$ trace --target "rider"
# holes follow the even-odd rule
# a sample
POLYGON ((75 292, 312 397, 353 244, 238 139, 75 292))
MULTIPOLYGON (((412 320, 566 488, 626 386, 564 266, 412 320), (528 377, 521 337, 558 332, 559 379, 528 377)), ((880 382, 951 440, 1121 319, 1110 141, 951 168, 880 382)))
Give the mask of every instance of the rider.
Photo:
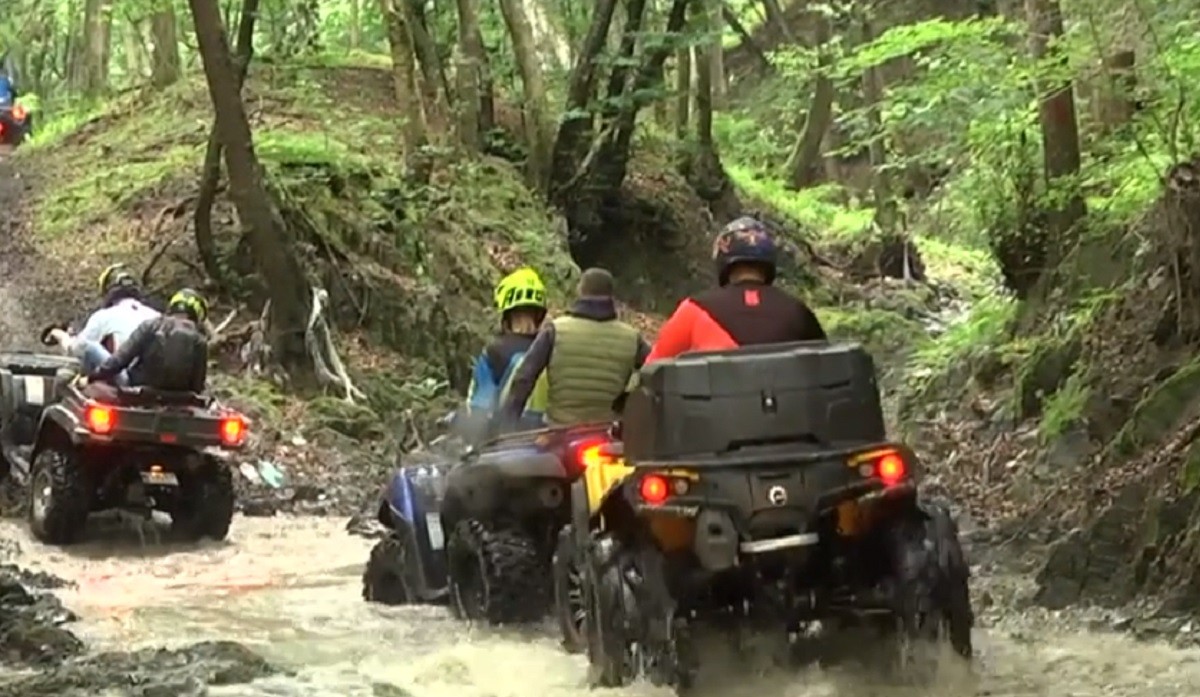
POLYGON ((0 108, 8 108, 13 106, 18 96, 17 90, 13 80, 4 69, 0 66, 0 108))
POLYGON ((63 348, 65 352, 81 359, 83 373, 88 374, 119 348, 144 321, 161 316, 159 312, 144 302, 137 280, 118 263, 107 267, 99 277, 99 286, 103 301, 102 307, 91 315, 83 328, 76 336, 72 337, 64 330, 54 329, 49 333, 63 348))
POLYGON ((724 350, 748 345, 825 340, 827 336, 817 317, 803 301, 773 285, 776 276, 778 249, 772 234, 762 222, 752 217, 741 217, 725 226, 714 241, 713 254, 719 286, 685 299, 662 327, 647 362, 674 357, 686 352, 724 350))
MULTIPOLYGON (((516 367, 531 345, 547 313, 546 288, 541 278, 532 268, 524 267, 503 278, 494 288, 494 304, 501 317, 501 329, 475 360, 467 402, 470 412, 491 416, 498 405, 502 392, 514 373, 516 367)), ((545 406, 546 396, 545 381, 541 379, 525 410, 525 419, 540 423, 545 406)))
POLYGON ((89 374, 90 380, 112 382, 118 385, 144 386, 163 391, 202 393, 206 389, 208 346, 201 328, 208 315, 208 303, 197 291, 185 288, 174 294, 169 301, 166 314, 144 321, 120 347, 117 351, 89 374))
POLYGON ((614 417, 614 404, 624 393, 631 376, 643 363, 650 348, 635 328, 617 319, 613 276, 602 268, 590 268, 583 272, 578 288, 578 299, 566 314, 544 324, 516 370, 500 410, 501 423, 513 423, 524 407, 538 379, 544 372, 548 385, 547 420, 552 426, 608 420, 614 417))

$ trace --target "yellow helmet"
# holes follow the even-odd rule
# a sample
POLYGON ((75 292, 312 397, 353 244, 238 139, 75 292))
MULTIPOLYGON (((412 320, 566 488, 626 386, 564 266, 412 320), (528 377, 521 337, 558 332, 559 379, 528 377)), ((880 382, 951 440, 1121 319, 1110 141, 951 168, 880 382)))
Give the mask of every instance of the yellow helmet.
POLYGON ((188 288, 184 288, 175 293, 168 302, 168 312, 174 313, 178 312, 190 314, 196 322, 204 322, 208 314, 208 302, 200 293, 188 288))
POLYGON ((497 311, 502 314, 517 308, 528 307, 546 310, 546 289, 541 277, 531 268, 525 267, 515 271, 502 279, 496 286, 494 292, 494 301, 497 311))

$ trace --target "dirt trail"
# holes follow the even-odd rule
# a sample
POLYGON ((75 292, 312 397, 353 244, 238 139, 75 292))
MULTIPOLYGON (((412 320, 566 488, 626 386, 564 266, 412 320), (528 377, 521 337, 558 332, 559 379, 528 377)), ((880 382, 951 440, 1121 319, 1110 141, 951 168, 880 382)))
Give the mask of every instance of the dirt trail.
MULTIPOLYGON (((586 668, 582 659, 562 653, 548 626, 520 632, 487 630, 461 625, 442 608, 385 608, 361 602, 359 579, 370 543, 345 533, 343 520, 311 517, 237 518, 229 543, 170 547, 142 537, 123 523, 100 524, 94 540, 68 552, 40 546, 16 521, 0 521, 0 537, 18 541, 25 566, 59 575, 78 584, 55 592, 80 618, 75 630, 92 648, 129 650, 157 646, 172 647, 210 639, 235 640, 291 673, 212 689, 212 695, 412 695, 418 697, 580 697, 584 695, 650 697, 669 692, 642 685, 590 694, 585 687, 586 668)), ((793 675, 732 665, 728 657, 714 661, 706 694, 736 697, 965 697, 970 696, 1140 697, 1200 694, 1200 651, 1175 649, 1163 644, 1138 642, 1124 635, 1079 631, 1043 612, 998 613, 996 622, 978 632, 979 658, 975 677, 958 670, 947 671, 932 690, 895 687, 851 668, 809 669, 793 675)))

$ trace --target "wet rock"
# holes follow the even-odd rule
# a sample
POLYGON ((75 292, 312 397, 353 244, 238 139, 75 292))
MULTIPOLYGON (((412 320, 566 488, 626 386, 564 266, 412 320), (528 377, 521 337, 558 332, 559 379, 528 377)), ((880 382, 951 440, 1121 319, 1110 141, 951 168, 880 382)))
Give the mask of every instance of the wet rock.
POLYGON ((111 693, 141 697, 180 697, 205 695, 207 687, 247 683, 279 672, 276 668, 250 649, 236 642, 217 641, 200 643, 178 649, 147 649, 129 652, 108 652, 64 663, 49 670, 0 684, 0 697, 79 697, 111 693))
POLYGON ((47 585, 64 584, 61 580, 42 574, 29 574, 9 565, 0 568, 0 663, 11 665, 42 666, 55 664, 80 653, 84 647, 81 641, 62 626, 76 619, 75 615, 61 605, 58 599, 46 593, 32 593, 28 590, 25 576, 47 585))
POLYGON ((412 693, 406 689, 387 683, 374 683, 372 686, 372 694, 376 697, 412 697, 412 693))

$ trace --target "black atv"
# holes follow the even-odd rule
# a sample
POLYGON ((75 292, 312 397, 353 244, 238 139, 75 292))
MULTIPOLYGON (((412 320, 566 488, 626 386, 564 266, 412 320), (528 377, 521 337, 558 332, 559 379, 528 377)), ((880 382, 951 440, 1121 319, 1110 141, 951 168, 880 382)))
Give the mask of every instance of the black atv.
POLYGON ((814 621, 824 628, 861 627, 878 630, 907 656, 915 641, 946 641, 959 656, 970 657, 973 616, 968 593, 969 570, 949 511, 918 496, 919 463, 910 449, 886 438, 873 361, 859 346, 819 342, 689 355, 649 366, 628 402, 621 434, 626 468, 615 468, 621 479, 576 497, 587 509, 575 508, 574 547, 580 551, 586 644, 595 684, 614 687, 640 676, 684 690, 694 683, 699 659, 690 637, 697 622, 785 632, 793 647, 814 621))
POLYGON ((0 354, 0 451, 8 468, 7 476, 28 487, 28 518, 34 535, 43 542, 64 545, 78 541, 90 513, 120 508, 148 515, 155 509, 171 515, 173 532, 186 539, 223 539, 228 532, 235 504, 231 469, 225 459, 244 445, 247 431, 243 415, 219 406, 212 398, 191 393, 158 392, 144 388, 118 388, 102 383, 82 385, 76 375, 78 366, 74 358, 26 353, 0 354))
POLYGON ((461 618, 499 624, 540 620, 551 608, 550 564, 559 531, 570 519, 569 487, 585 470, 597 447, 612 441, 610 422, 558 427, 502 436, 477 449, 469 449, 463 460, 452 467, 446 476, 439 520, 446 533, 445 559, 449 600, 452 610, 461 618))

